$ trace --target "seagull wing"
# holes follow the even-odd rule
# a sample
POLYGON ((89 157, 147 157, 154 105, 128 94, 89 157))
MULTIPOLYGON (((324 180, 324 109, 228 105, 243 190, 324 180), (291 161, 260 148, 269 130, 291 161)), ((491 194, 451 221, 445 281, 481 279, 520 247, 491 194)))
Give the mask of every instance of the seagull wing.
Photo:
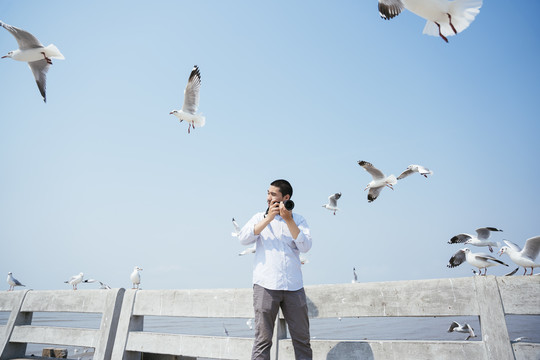
POLYGON ((511 276, 515 274, 519 269, 519 265, 517 268, 510 272, 504 275, 505 276, 511 276))
POLYGON ((37 38, 28 32, 13 26, 0 22, 0 25, 10 32, 15 38, 19 46, 19 50, 23 50, 44 47, 37 38))
POLYGON ((505 244, 517 252, 520 252, 522 250, 519 245, 516 244, 508 240, 503 240, 505 244))
POLYGON ((460 243, 464 243, 468 240, 472 238, 472 236, 468 234, 462 233, 463 234, 459 234, 451 238, 448 242, 449 244, 460 243))
POLYGON ((534 261, 538 255, 540 251, 540 236, 535 237, 527 239, 523 250, 523 255, 528 257, 534 261))
POLYGON ((46 74, 50 67, 50 66, 45 59, 36 61, 30 62, 28 64, 34 76, 36 83, 45 103, 46 101, 46 74))
POLYGON ((341 197, 341 193, 336 193, 328 197, 329 203, 329 205, 333 207, 337 207, 337 200, 341 197))
POLYGON ((14 282, 16 286, 26 286, 24 285, 18 280, 12 277, 13 281, 14 282))
POLYGON ((493 261, 506 266, 509 266, 500 260, 490 255, 483 253, 477 253, 475 254, 471 254, 476 258, 485 261, 490 262, 488 261, 493 261))
POLYGON ((232 220, 233 225, 235 229, 236 233, 239 233, 241 229, 240 228, 238 224, 234 218, 232 220))
POLYGON ((447 267, 453 268, 458 266, 462 264, 466 259, 466 255, 464 250, 462 249, 460 249, 453 255, 449 261, 449 265, 448 263, 447 267))
POLYGON ((400 14, 404 7, 404 6, 401 0, 379 0, 378 4, 378 8, 380 16, 386 20, 390 19, 400 14))
POLYGON ((198 108, 199 104, 199 96, 201 81, 201 77, 199 69, 197 65, 195 65, 189 77, 187 85, 184 92, 184 101, 182 111, 191 114, 195 114, 198 108))
POLYGON ((374 180, 377 180, 385 178, 384 174, 378 169, 374 167, 371 163, 364 161, 359 161, 358 164, 364 168, 368 173, 370 173, 374 180))
POLYGON ((451 324, 449 330, 448 328, 448 332, 453 332, 455 328, 460 326, 460 324, 454 321, 451 324))
POLYGON ((368 194, 367 199, 368 197, 368 202, 371 202, 375 200, 379 195, 383 188, 384 187, 378 187, 376 188, 370 188, 368 194))
POLYGON ((398 176, 397 179, 400 180, 414 173, 414 171, 409 169, 407 169, 398 176))
POLYGON ((467 339, 471 337, 476 337, 476 336, 473 329, 469 324, 465 324, 464 328, 465 327, 468 331, 469 333, 469 337, 467 339))
POLYGON ((489 238, 491 231, 502 231, 502 230, 492 227, 483 227, 485 228, 480 228, 476 229, 478 239, 485 240, 489 238))
POLYGON ((423 166, 419 165, 416 166, 418 166, 418 170, 421 175, 431 175, 433 173, 432 171, 428 169, 423 166))

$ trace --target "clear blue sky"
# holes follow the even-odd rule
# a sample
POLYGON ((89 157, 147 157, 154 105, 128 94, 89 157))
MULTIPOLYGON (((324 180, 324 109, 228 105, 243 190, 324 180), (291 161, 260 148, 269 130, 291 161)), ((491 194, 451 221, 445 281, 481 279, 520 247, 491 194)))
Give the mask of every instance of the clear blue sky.
MULTIPOLYGON (((55 62, 48 73, 47 104, 43 102, 27 65, 10 59, 0 60, 0 242, 0 275, 10 271, 31 289, 68 289, 63 281, 80 272, 116 287, 130 287, 129 275, 136 264, 142 267, 142 289, 234 288, 251 286, 252 256, 236 256, 244 248, 231 236, 233 216, 243 225, 255 212, 266 210, 266 191, 272 179, 289 178, 294 188, 295 210, 307 219, 315 242, 303 269, 305 285, 351 282, 353 266, 363 282, 470 276, 472 267, 466 264, 454 269, 446 268, 449 258, 463 246, 446 244, 453 235, 489 225, 505 230, 493 236, 494 240, 509 239, 523 246, 525 239, 539 234, 540 123, 538 113, 540 82, 540 27, 537 20, 540 4, 534 0, 519 3, 486 0, 472 26, 446 42, 421 34, 426 21, 407 11, 387 22, 379 17, 376 1, 261 2, 257 1, 54 2, 1 0, 0 20, 33 33, 45 46, 53 42, 67 58, 55 62), (372 178, 355 162, 366 159, 386 173, 398 174, 410 164, 422 164, 436 172, 429 180, 416 175, 399 182, 393 192, 386 188, 375 202, 368 203, 363 189, 372 178), (207 124, 191 133, 168 112, 181 107, 187 76, 196 63, 202 74, 200 110, 207 118, 207 124), (333 192, 343 192, 337 216, 321 207, 333 192)), ((10 33, 0 28, 0 54, 18 48, 10 33)), ((504 255, 511 268, 489 268, 488 274, 502 275, 516 266, 504 255)), ((487 252, 485 248, 470 247, 473 252, 487 252)))

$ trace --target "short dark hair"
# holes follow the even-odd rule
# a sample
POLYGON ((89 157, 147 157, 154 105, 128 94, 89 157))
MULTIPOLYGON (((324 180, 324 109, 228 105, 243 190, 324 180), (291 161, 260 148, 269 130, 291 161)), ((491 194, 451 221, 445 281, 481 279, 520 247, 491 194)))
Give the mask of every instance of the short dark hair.
POLYGON ((290 183, 286 180, 282 179, 279 179, 274 181, 269 185, 274 186, 279 188, 281 193, 283 196, 288 195, 292 198, 293 190, 293 189, 290 183))

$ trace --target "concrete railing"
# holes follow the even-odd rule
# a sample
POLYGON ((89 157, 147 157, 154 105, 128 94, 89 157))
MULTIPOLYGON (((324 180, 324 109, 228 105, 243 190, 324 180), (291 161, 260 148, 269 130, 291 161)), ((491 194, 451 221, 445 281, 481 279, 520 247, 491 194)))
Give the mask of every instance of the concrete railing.
MULTIPOLYGON (((453 359, 459 358, 470 359, 540 359, 540 344, 523 342, 511 344, 504 315, 540 315, 540 276, 482 277, 477 276, 468 278, 306 286, 310 318, 389 317, 479 316, 481 341, 317 340, 311 340, 315 359, 453 359)), ((110 314, 112 319, 119 316, 113 341, 106 324, 97 331, 75 333, 56 331, 47 335, 41 333, 26 321, 13 325, 13 312, 7 325, 0 329, 5 336, 0 335, 2 360, 11 358, 3 353, 26 342, 65 344, 70 337, 71 345, 96 346, 96 354, 106 354, 95 359, 131 360, 140 359, 142 353, 198 358, 235 359, 249 359, 253 338, 245 338, 161 333, 144 331, 144 316, 223 318, 253 318, 252 289, 227 289, 222 290, 158 290, 126 291, 122 299, 121 308, 103 303, 93 305, 91 310, 110 314)), ((0 293, 0 312, 11 305, 14 313, 45 310, 36 305, 42 297, 49 302, 90 303, 92 297, 111 292, 103 290, 72 292, 29 291, 25 296, 34 298, 26 305, 17 303, 25 292, 14 292, 6 296, 0 293), (52 295, 59 293, 63 296, 57 298, 52 295)), ((284 319, 278 319, 272 354, 273 359, 294 359, 292 343, 288 338, 284 319)))

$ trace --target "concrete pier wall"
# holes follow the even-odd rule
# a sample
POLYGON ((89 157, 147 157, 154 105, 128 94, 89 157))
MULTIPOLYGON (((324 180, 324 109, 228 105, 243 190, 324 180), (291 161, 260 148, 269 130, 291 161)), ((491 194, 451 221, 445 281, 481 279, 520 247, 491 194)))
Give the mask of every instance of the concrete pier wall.
MULTIPOLYGON (((153 359, 193 359, 198 358, 235 359, 249 359, 252 343, 250 338, 207 336, 149 332, 144 329, 144 316, 198 317, 207 318, 253 318, 252 289, 164 290, 114 290, 44 291, 20 291, 0 293, 0 311, 10 311, 8 323, 0 328, 0 360, 23 358, 27 343, 95 347, 95 360, 141 360, 141 354, 153 354, 153 359), (89 312, 103 314, 100 329, 78 329, 32 325, 32 313, 37 312, 89 312)), ((427 341, 311 340, 315 359, 456 359, 456 354, 460 354, 459 358, 486 359, 540 359, 540 344, 527 342, 511 343, 505 320, 505 315, 540 315, 540 276, 488 277, 476 277, 389 282, 306 286, 310 318, 387 317, 479 316, 481 328, 475 331, 481 333, 482 341, 427 341)), ((279 318, 272 354, 273 359, 295 359, 292 344, 288 338, 285 321, 279 318)))

